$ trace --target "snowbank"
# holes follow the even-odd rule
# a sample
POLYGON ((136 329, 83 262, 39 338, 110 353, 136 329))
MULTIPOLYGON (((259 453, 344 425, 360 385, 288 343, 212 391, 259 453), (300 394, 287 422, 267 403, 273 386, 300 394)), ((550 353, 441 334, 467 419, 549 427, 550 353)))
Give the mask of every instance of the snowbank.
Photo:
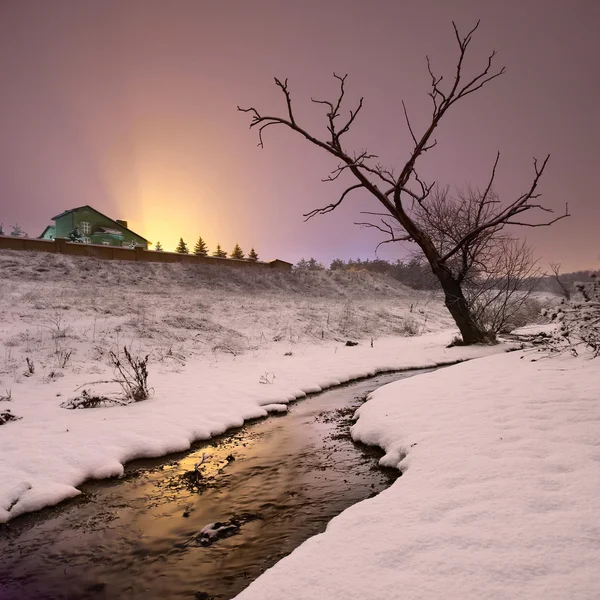
POLYGON ((349 348, 340 343, 321 346, 296 344, 292 356, 285 355, 285 348, 280 346, 253 354, 210 360, 206 357, 189 360, 184 368, 175 372, 150 372, 149 382, 156 394, 149 400, 133 405, 77 410, 67 410, 60 407, 61 402, 73 394, 76 387, 92 380, 107 378, 102 370, 92 377, 88 371, 46 383, 34 382, 31 377, 13 387, 13 401, 4 403, 23 419, 1 426, 0 435, 0 522, 5 522, 18 515, 50 505, 78 494, 77 486, 88 478, 102 478, 122 475, 124 463, 135 458, 159 456, 188 449, 193 441, 206 439, 242 424, 246 420, 285 410, 286 404, 309 393, 381 371, 435 366, 500 351, 502 348, 445 348, 452 334, 444 333, 417 337, 376 340, 373 348, 367 343, 349 348))
POLYGON ((250 585, 238 598, 242 600, 343 600, 440 599, 597 599, 600 595, 600 362, 566 356, 530 362, 539 355, 519 352, 494 356, 390 384, 373 393, 371 399, 358 410, 358 420, 353 429, 354 439, 385 448, 383 464, 400 466, 404 475, 390 488, 373 499, 358 503, 331 521, 325 533, 312 538, 250 585))

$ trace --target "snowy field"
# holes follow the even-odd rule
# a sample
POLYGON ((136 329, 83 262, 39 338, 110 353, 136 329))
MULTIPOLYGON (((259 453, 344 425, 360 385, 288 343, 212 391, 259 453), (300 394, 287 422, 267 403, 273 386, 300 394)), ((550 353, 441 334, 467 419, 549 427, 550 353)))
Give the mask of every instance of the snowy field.
POLYGON ((445 348, 453 333, 443 308, 434 297, 409 290, 390 280, 352 273, 257 274, 188 269, 183 266, 100 263, 44 255, 34 261, 23 253, 0 253, 1 292, 0 339, 4 345, 0 390, 11 390, 12 401, 0 401, 0 408, 23 418, 0 426, 0 522, 77 494, 77 486, 86 478, 120 475, 124 462, 138 456, 156 456, 189 447, 190 443, 276 410, 307 393, 381 370, 429 366, 480 357, 472 361, 384 386, 359 409, 352 433, 355 439, 381 446, 386 452, 381 464, 401 468, 404 476, 380 495, 351 507, 243 591, 239 600, 515 599, 597 599, 600 595, 600 364, 583 356, 550 358, 531 350, 505 353, 506 347, 445 348), (111 376, 107 353, 125 344, 140 353, 152 352, 149 367, 153 397, 136 405, 68 411, 59 406, 81 385, 111 376), (35 372, 25 377, 27 356, 34 362, 35 372), (346 348, 346 338, 361 342, 346 348), (57 363, 70 351, 65 367, 57 363))
POLYGON ((530 362, 540 354, 516 352, 485 358, 387 385, 376 392, 359 410, 353 438, 385 448, 384 464, 400 466, 404 474, 394 485, 376 497, 357 504, 332 520, 325 533, 310 539, 238 595, 240 600, 395 599, 517 599, 595 600, 600 597, 600 363, 583 358, 563 357, 530 362))
MULTIPOLYGON (((428 355, 398 351, 389 336, 410 336, 442 329, 450 324, 445 310, 433 295, 415 292, 390 279, 362 273, 297 272, 285 273, 187 265, 141 264, 8 251, 0 252, 0 340, 3 352, 0 368, 0 398, 0 409, 20 418, 0 426, 0 522, 78 494, 76 486, 87 478, 120 475, 123 463, 136 457, 161 455, 186 448, 195 440, 204 439, 251 418, 267 414, 264 404, 283 404, 310 391, 387 368, 431 365, 428 355), (102 394, 114 392, 118 386, 92 383, 114 378, 109 361, 110 350, 117 353, 126 345, 138 356, 149 354, 149 384, 155 392, 149 400, 132 406, 74 410, 61 409, 62 403, 86 390, 102 394), (344 347, 347 339, 361 341, 360 346, 344 347)), ((435 360, 457 360, 462 353, 438 351, 444 344, 437 342, 435 360)))

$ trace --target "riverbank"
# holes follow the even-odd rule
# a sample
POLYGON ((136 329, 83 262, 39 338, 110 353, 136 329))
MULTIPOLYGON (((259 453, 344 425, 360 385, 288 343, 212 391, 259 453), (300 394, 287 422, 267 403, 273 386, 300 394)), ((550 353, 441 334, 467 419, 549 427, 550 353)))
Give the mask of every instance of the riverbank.
MULTIPOLYGON (((386 338, 349 347, 341 343, 321 345, 296 344, 291 354, 280 346, 259 352, 237 356, 221 356, 218 361, 191 357, 183 369, 152 374, 149 382, 155 392, 149 400, 125 406, 70 410, 60 407, 64 401, 75 394, 73 390, 90 382, 90 372, 76 373, 41 384, 21 383, 13 400, 1 403, 21 419, 2 425, 0 440, 0 522, 5 522, 21 514, 39 509, 79 494, 78 485, 90 478, 119 477, 123 472, 123 464, 136 458, 161 456, 188 449, 194 441, 207 439, 249 419, 265 416, 270 412, 284 410, 289 402, 310 393, 383 371, 432 367, 504 351, 502 347, 446 347, 452 336, 450 331, 410 338, 386 338)), ((99 363, 93 380, 104 380, 110 376, 109 368, 99 363)))
POLYGON ((404 475, 380 495, 349 508, 330 522, 326 532, 310 539, 238 595, 239 600, 310 600, 475 599, 596 600, 600 591, 600 528, 600 444, 599 363, 582 357, 563 356, 546 359, 531 351, 492 356, 385 386, 358 410, 358 420, 353 429, 353 438, 386 449, 382 464, 398 465, 404 475))
POLYGON ((0 529, 0 599, 11 600, 126 598, 130 600, 189 600, 196 597, 231 600, 252 581, 314 534, 324 531, 329 521, 351 505, 378 494, 399 477, 399 470, 377 468, 381 450, 351 442, 352 415, 371 391, 400 378, 423 375, 423 371, 381 374, 310 396, 290 406, 289 413, 251 422, 206 442, 195 444, 191 451, 156 459, 129 462, 124 477, 117 480, 98 480, 81 485, 82 495, 55 507, 24 515, 0 529), (212 538, 200 533, 217 529, 216 522, 226 528, 212 538))

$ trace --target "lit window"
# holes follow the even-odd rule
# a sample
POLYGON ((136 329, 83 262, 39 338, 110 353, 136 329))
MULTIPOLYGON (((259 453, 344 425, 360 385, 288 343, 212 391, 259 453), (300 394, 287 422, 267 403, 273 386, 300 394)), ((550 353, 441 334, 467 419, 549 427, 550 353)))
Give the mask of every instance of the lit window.
POLYGON ((88 234, 88 236, 91 232, 91 222, 83 221, 80 224, 81 233, 84 234, 88 234))

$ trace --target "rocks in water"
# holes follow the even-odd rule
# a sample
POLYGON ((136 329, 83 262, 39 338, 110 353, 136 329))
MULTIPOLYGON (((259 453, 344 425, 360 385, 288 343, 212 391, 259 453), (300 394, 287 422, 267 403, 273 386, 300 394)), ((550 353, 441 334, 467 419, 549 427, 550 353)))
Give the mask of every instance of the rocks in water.
POLYGON ((217 522, 209 524, 202 528, 200 532, 195 539, 195 543, 204 547, 209 546, 220 539, 228 538, 239 533, 243 524, 262 518, 261 515, 250 513, 239 516, 235 516, 225 522, 217 522))
POLYGON ((201 531, 197 538, 200 545, 204 546, 208 546, 210 545, 219 539, 226 538, 239 533, 240 529, 240 523, 234 517, 227 522, 216 522, 205 526, 201 531))

